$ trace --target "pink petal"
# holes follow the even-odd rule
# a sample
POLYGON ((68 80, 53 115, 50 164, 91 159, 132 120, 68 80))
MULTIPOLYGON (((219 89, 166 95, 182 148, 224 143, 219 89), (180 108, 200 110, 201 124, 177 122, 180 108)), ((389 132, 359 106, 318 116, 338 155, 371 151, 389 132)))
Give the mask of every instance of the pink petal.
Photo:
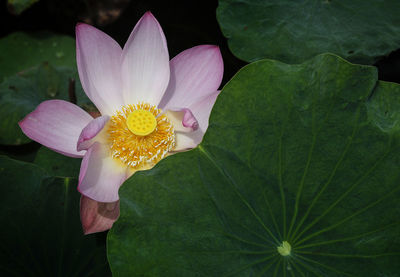
POLYGON ((208 127, 210 114, 220 92, 221 91, 215 91, 189 106, 189 108, 192 112, 196 118, 199 124, 199 129, 200 129, 205 133, 208 127))
POLYGON ((170 61, 171 71, 171 75, 169 85, 159 106, 163 109, 167 109, 170 107, 187 107, 198 101, 200 99, 216 91, 220 85, 223 75, 223 60, 219 49, 217 46, 209 45, 201 45, 185 50, 179 54, 170 61))
POLYGON ((176 132, 176 146, 175 151, 180 151, 190 149, 195 147, 200 144, 206 131, 208 127, 210 114, 218 95, 220 91, 217 91, 201 99, 197 102, 192 104, 189 108, 192 112, 197 120, 200 127, 195 131, 190 133, 184 133, 176 132))
POLYGON ((77 151, 86 150, 97 140, 94 139, 103 129, 106 124, 110 118, 108 115, 104 115, 106 116, 101 116, 94 119, 83 129, 79 137, 77 144, 77 151))
POLYGON ((105 231, 111 228, 113 224, 118 218, 120 213, 119 206, 119 200, 115 202, 109 203, 98 202, 87 197, 82 194, 80 201, 80 213, 81 221, 84 232, 84 234, 88 234, 105 231))
POLYGON ((123 91, 125 104, 135 104, 141 102, 148 103, 154 105, 158 105, 164 93, 169 81, 170 72, 169 65, 169 56, 165 37, 160 25, 151 13, 147 11, 136 25, 123 49, 122 74, 124 89, 123 91))
POLYGON ((185 108, 181 108, 183 109, 169 110, 165 113, 168 118, 172 123, 176 132, 191 132, 196 130, 200 127, 197 120, 193 114, 190 109, 185 108))
POLYGON ((119 199, 118 194, 119 188, 126 179, 126 175, 127 167, 111 157, 109 149, 106 145, 100 144, 99 142, 95 142, 88 150, 83 159, 81 165, 78 189, 80 193, 90 198, 99 202, 114 202, 119 199))
POLYGON ((111 115, 124 104, 122 96, 121 75, 120 71, 122 50, 118 43, 106 34, 95 28, 86 24, 78 24, 76 27, 76 33, 77 63, 80 79, 83 87, 86 93, 102 114, 106 114, 111 115))
POLYGON ((61 100, 50 100, 41 103, 35 110, 26 116, 23 120, 18 123, 24 134, 33 140, 64 155, 72 157, 83 157, 84 151, 78 152, 76 147, 79 136, 82 130, 93 118, 83 110, 74 104, 61 100))

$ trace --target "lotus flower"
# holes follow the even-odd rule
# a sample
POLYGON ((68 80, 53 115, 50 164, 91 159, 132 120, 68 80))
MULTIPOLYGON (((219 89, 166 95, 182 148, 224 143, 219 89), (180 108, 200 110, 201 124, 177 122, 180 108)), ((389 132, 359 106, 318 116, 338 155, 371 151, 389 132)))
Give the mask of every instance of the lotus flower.
POLYGON ((81 194, 81 220, 85 234, 108 230, 119 215, 119 202, 118 189, 126 179, 137 171, 149 169, 162 159, 173 153, 184 151, 195 147, 200 143, 207 128, 210 113, 218 94, 223 74, 223 62, 218 46, 202 45, 185 50, 170 61, 165 37, 159 24, 151 13, 147 12, 137 23, 123 49, 108 35, 93 27, 85 24, 77 24, 76 32, 77 64, 80 78, 84 91, 101 113, 100 117, 94 118, 76 105, 62 100, 50 100, 42 103, 19 123, 22 130, 28 137, 55 151, 70 157, 83 157, 80 170, 78 189, 81 194))

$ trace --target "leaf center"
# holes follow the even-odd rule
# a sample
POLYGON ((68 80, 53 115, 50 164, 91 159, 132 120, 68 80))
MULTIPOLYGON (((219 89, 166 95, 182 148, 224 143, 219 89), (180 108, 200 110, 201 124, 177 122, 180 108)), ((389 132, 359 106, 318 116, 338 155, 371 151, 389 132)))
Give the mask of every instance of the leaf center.
POLYGON ((277 251, 278 251, 280 255, 285 256, 289 256, 291 253, 291 246, 287 241, 283 241, 281 245, 277 247, 277 251))

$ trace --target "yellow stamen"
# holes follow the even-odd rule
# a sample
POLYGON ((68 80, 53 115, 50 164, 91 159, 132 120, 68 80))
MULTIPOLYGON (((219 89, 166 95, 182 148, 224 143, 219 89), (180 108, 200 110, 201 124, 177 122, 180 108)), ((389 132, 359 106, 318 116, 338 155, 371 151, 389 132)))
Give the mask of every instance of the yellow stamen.
POLYGON ((126 121, 127 126, 130 131, 134 134, 140 136, 145 136, 153 132, 157 126, 157 122, 155 116, 150 112, 146 110, 135 110, 131 113, 130 113, 126 121))
POLYGON ((136 105, 128 105, 123 107, 121 111, 117 111, 115 115, 111 117, 107 131, 112 156, 116 159, 136 170, 151 167, 167 155, 166 154, 175 148, 175 138, 174 129, 172 124, 165 114, 161 114, 161 110, 149 104, 140 103, 136 105))

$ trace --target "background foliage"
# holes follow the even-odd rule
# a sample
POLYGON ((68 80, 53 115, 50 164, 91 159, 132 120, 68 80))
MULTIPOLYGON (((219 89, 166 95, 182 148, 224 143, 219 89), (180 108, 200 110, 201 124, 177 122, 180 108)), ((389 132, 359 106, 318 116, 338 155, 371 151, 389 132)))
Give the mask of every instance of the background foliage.
POLYGON ((34 164, 12 160, 0 155, 0 190, 2 197, 2 208, 0 214, 1 230, 0 228, 1 243, 0 254, 1 264, 0 271, 3 276, 110 276, 107 260, 104 254, 106 246, 94 236, 82 236, 79 216, 79 194, 75 188, 77 183, 76 179, 59 177, 53 177, 43 169, 34 164))
POLYGON ((370 1, 358 0, 333 1, 329 0, 320 1, 316 0, 312 1, 274 0, 267 1, 249 0, 220 0, 217 12, 218 21, 224 34, 228 39, 230 49, 238 57, 246 61, 250 62, 265 58, 270 58, 289 63, 300 63, 320 53, 331 52, 356 63, 371 64, 400 47, 400 39, 398 35, 400 31, 400 20, 398 16, 400 12, 400 2, 395 0, 370 1))

